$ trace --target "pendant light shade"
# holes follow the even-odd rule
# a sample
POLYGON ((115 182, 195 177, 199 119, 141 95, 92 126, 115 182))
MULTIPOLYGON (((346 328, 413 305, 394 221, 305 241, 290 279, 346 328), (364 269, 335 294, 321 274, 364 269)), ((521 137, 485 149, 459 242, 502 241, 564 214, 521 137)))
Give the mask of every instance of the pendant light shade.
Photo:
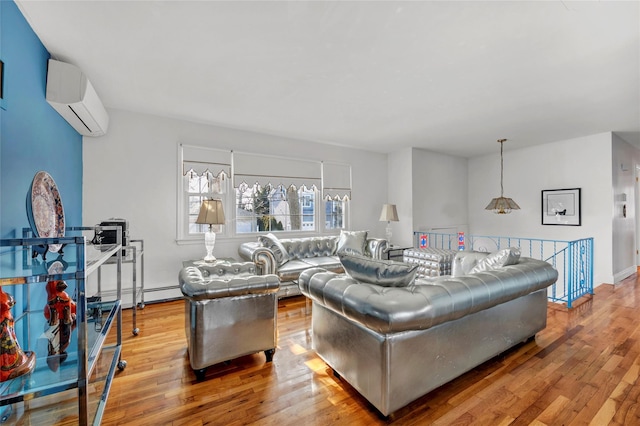
POLYGON ((504 197, 503 182, 503 144, 507 139, 499 139, 497 143, 500 143, 500 160, 501 158, 500 169, 501 169, 500 180, 501 192, 500 197, 492 199, 485 209, 490 210, 497 214, 509 214, 513 210, 519 210, 520 208, 516 202, 512 198, 504 197))

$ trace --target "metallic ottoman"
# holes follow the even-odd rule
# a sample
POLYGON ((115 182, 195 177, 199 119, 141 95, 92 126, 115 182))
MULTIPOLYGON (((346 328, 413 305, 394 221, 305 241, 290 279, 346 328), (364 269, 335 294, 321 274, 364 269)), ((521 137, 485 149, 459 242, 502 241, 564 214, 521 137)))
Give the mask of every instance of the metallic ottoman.
POLYGON ((190 364, 198 380, 203 380, 207 366, 264 350, 267 362, 271 361, 277 345, 277 293, 280 283, 276 275, 256 275, 255 266, 252 262, 234 262, 218 260, 212 263, 202 261, 190 262, 179 272, 179 282, 185 301, 185 326, 190 364))
POLYGON ((443 276, 452 274, 452 263, 457 251, 444 249, 432 248, 412 248, 404 250, 403 255, 403 263, 419 264, 417 275, 418 278, 443 276))

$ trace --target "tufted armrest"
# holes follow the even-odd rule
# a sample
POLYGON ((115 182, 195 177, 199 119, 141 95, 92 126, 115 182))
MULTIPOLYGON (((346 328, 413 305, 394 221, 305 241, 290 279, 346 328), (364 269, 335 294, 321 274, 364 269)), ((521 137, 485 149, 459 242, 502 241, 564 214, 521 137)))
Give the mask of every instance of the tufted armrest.
POLYGON ((204 266, 189 266, 182 269, 179 274, 179 285, 184 296, 192 300, 201 300, 236 296, 250 294, 276 293, 279 287, 279 279, 274 275, 255 275, 255 267, 252 263, 244 262, 240 263, 218 264, 212 267, 204 266))
POLYGON ((248 242, 246 243, 242 243, 238 249, 239 255, 244 259, 253 262, 259 270, 258 272, 263 275, 266 274, 272 274, 276 273, 278 265, 274 254, 271 249, 264 247, 258 242, 248 242))
POLYGON ((383 259, 383 254, 388 250, 389 246, 389 242, 385 239, 373 238, 369 238, 367 241, 367 249, 372 258, 377 259, 383 259))

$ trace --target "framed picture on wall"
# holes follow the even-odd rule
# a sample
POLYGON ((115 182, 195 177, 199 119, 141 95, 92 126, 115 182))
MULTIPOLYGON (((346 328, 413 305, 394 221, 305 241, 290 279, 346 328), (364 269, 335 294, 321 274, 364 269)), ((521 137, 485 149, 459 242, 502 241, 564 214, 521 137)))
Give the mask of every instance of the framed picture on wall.
POLYGON ((542 190, 542 225, 554 225, 577 226, 581 226, 581 188, 572 188, 570 189, 564 189, 542 190))

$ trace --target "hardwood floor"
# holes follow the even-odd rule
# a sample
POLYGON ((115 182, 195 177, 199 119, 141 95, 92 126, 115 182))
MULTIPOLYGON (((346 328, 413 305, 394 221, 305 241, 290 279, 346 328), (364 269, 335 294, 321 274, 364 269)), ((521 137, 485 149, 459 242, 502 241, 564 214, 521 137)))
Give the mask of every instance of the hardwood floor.
MULTIPOLYGON (((359 425, 390 424, 425 425, 640 425, 640 281, 635 275, 619 284, 598 286, 595 295, 570 311, 556 305, 550 305, 547 328, 538 334, 534 341, 521 345, 491 360, 414 402, 385 419, 351 387, 333 376, 330 369, 311 350, 310 315, 305 315, 304 297, 281 300, 278 318, 279 344, 272 363, 266 363, 264 353, 247 356, 209 368, 205 381, 198 382, 188 363, 184 330, 183 301, 148 305, 138 312, 139 336, 126 335, 123 353, 128 365, 114 380, 103 420, 103 425, 199 425, 210 424, 233 425, 316 425, 339 424, 359 425)), ((131 313, 129 309, 124 314, 127 331, 131 313)))

